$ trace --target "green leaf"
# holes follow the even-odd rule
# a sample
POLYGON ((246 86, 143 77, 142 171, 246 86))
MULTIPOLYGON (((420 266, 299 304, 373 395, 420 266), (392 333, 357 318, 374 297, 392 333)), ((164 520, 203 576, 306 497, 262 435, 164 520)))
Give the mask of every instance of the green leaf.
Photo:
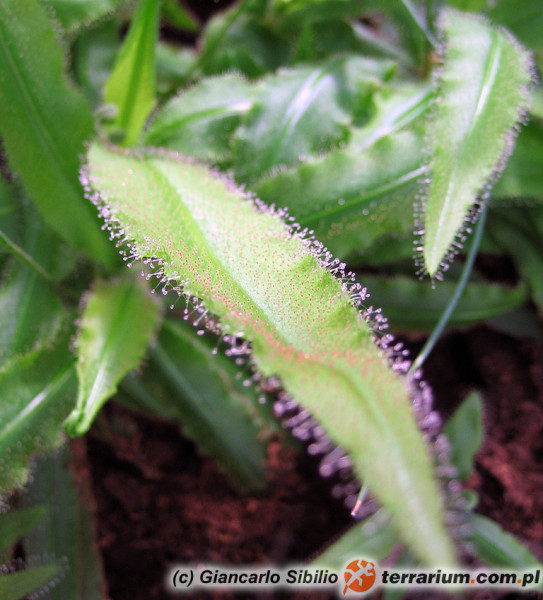
POLYGON ((47 506, 41 505, 9 511, 0 515, 0 552, 8 549, 20 539, 45 519, 49 510, 47 506))
POLYGON ((10 165, 20 176, 26 190, 49 225, 74 247, 106 265, 114 265, 114 254, 98 224, 94 210, 85 202, 78 179, 79 157, 83 150, 83 143, 92 135, 93 123, 90 111, 83 97, 70 83, 64 71, 64 58, 53 27, 48 19, 44 7, 36 0, 0 0, 0 132, 10 165))
POLYGON ((315 66, 302 66, 282 70, 264 80, 261 85, 253 107, 244 124, 236 133, 235 173, 239 180, 245 182, 254 181, 269 173, 275 167, 296 165, 314 154, 328 151, 349 140, 349 128, 355 122, 366 119, 370 110, 370 101, 374 90, 380 86, 382 81, 391 75, 394 65, 388 61, 381 62, 356 56, 335 58, 315 66))
POLYGON ((484 436, 482 418, 483 407, 480 393, 472 392, 465 399, 445 425, 444 432, 449 439, 451 446, 451 462, 457 469, 459 479, 463 481, 469 478, 472 471, 474 458, 482 444, 484 436))
MULTIPOLYGON (((259 396, 253 386, 244 385, 239 366, 229 357, 213 350, 219 343, 207 336, 198 336, 193 325, 165 319, 157 344, 153 347, 147 367, 140 378, 133 376, 126 379, 123 388, 129 392, 149 411, 180 421, 184 434, 196 442, 200 450, 216 458, 218 464, 244 488, 255 489, 263 488, 266 482, 264 467, 264 461, 266 457, 265 432, 270 433, 270 423, 274 423, 273 416, 264 414, 258 400, 259 396)), ((244 380, 251 383, 251 376, 248 372, 244 380)))
POLYGON ((355 470, 391 514, 402 537, 427 564, 454 564, 454 551, 444 529, 442 510, 428 455, 410 407, 407 381, 390 369, 373 340, 374 332, 358 311, 360 286, 351 289, 328 270, 341 271, 339 261, 333 263, 316 244, 313 252, 295 231, 289 231, 277 214, 256 206, 231 184, 205 168, 166 153, 130 154, 93 144, 89 153, 89 182, 101 195, 95 198, 115 236, 131 239, 130 252, 133 256, 156 256, 161 262, 163 282, 173 279, 184 286, 184 294, 200 298, 208 311, 221 319, 222 334, 242 336, 250 342, 253 362, 265 377, 276 375, 293 398, 320 422, 331 439, 350 453, 355 470))
POLYGON ((109 21, 84 31, 78 36, 73 46, 73 57, 75 76, 78 83, 82 88, 94 109, 101 107, 103 100, 102 96, 104 86, 112 71, 120 46, 119 34, 116 25, 113 21, 109 21))
POLYGON ((84 27, 87 27, 94 22, 116 11, 125 0, 41 0, 43 4, 51 8, 55 17, 58 21, 64 30, 72 33, 84 27))
POLYGON ((199 23, 195 16, 190 13, 187 9, 183 7, 175 0, 163 0, 162 11, 165 20, 171 25, 185 31, 196 32, 199 28, 199 23))
POLYGON ((502 31, 492 28, 482 19, 447 8, 443 13, 441 23, 446 39, 446 52, 438 83, 439 96, 435 104, 433 117, 429 123, 428 134, 431 143, 433 176, 425 200, 424 235, 424 267, 432 277, 438 274, 454 247, 455 238, 464 227, 465 213, 488 188, 488 182, 501 168, 512 147, 512 131, 519 119, 521 110, 526 102, 526 88, 532 76, 529 57, 512 38, 502 31))
POLYGON ((30 593, 35 592, 42 588, 60 574, 61 569, 59 564, 49 564, 47 565, 35 566, 21 571, 17 571, 7 575, 0 575, 0 597, 4 600, 22 600, 27 597, 30 593))
POLYGON ((197 59, 197 55, 195 50, 191 48, 180 48, 162 42, 158 42, 156 50, 156 62, 157 92, 162 96, 168 96, 176 91, 180 87, 185 85, 191 74, 197 59))
POLYGON ((77 452, 70 452, 69 446, 65 445, 60 451, 51 456, 43 457, 38 460, 33 475, 32 481, 24 492, 23 503, 45 502, 51 506, 48 517, 40 526, 25 537, 24 548, 27 556, 50 556, 63 557, 67 567, 62 578, 48 593, 47 600, 103 600, 105 591, 102 567, 93 529, 90 481, 79 471, 76 481, 70 467, 70 461, 72 454, 77 462, 78 456, 77 452))
POLYGON ((58 446, 62 441, 61 424, 74 404, 76 393, 75 386, 76 382, 73 361, 65 340, 52 349, 41 350, 12 361, 0 371, 0 497, 24 484, 29 477, 29 458, 58 446))
MULTIPOLYGON (((475 555, 489 566, 497 568, 515 568, 524 570, 533 567, 543 568, 541 562, 521 543, 512 535, 501 528, 501 526, 492 520, 474 513, 470 515, 469 522, 471 529, 471 542, 475 547, 475 555)), ((543 589, 542 585, 537 589, 543 589)))
MULTIPOLYGON (((365 276, 365 284, 371 292, 371 303, 381 307, 387 316, 392 330, 431 330, 435 326, 448 303, 456 287, 456 282, 442 282, 437 289, 433 289, 430 281, 419 281, 412 278, 397 276, 390 278, 365 276)), ((511 288, 499 284, 474 282, 467 284, 457 305, 448 323, 449 326, 463 326, 468 325, 509 313, 525 304, 528 299, 528 286, 523 283, 511 288)))
POLYGON ((399 542, 390 521, 383 508, 362 523, 356 525, 351 528, 321 554, 317 558, 311 566, 319 566, 341 570, 351 560, 356 557, 363 557, 372 558, 379 561, 387 557, 399 542))
POLYGON ((541 166, 543 162, 543 122, 533 118, 521 131, 516 144, 514 152, 509 161, 502 177, 493 190, 492 195, 496 197, 534 199, 543 202, 543 170, 541 166))
POLYGON ((146 145, 165 147, 205 161, 218 162, 230 156, 232 152, 230 140, 233 132, 241 123, 242 119, 252 107, 254 92, 252 87, 236 74, 228 74, 223 76, 213 77, 205 79, 169 102, 158 111, 145 136, 146 145))
POLYGON ((130 146, 136 142, 147 119, 155 103, 155 54, 158 35, 160 4, 158 0, 140 0, 137 11, 115 64, 113 71, 104 88, 104 102, 117 106, 118 112, 110 127, 112 132, 119 132, 123 137, 123 145, 130 146))
MULTIPOLYGON (((323 158, 311 160, 300 166, 286 170, 263 180, 254 186, 256 192, 265 203, 288 207, 289 211, 301 225, 315 231, 316 237, 321 241, 335 254, 342 257, 367 249, 378 239, 386 235, 409 235, 413 229, 413 214, 412 203, 425 170, 421 165, 422 158, 420 137, 411 131, 403 131, 384 139, 362 152, 349 149, 332 152, 323 158)), ((409 256, 412 256, 412 245, 410 241, 409 256)))
POLYGON ((127 278, 112 282, 98 282, 88 296, 86 305, 81 318, 80 329, 77 339, 77 367, 79 386, 77 404, 65 424, 66 432, 73 437, 83 435, 90 427, 96 415, 102 406, 116 391, 118 382, 130 371, 138 367, 145 354, 148 345, 158 324, 160 315, 159 306, 140 282, 132 278, 127 278))

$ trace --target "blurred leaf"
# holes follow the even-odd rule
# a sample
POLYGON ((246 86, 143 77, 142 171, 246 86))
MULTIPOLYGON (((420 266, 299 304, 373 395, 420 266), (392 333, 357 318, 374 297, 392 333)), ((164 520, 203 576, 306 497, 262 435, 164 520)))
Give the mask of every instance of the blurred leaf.
POLYGON ((473 204, 489 180, 500 168, 512 142, 511 131, 519 119, 520 111, 526 101, 524 88, 528 85, 531 75, 529 56, 503 32, 493 29, 484 20, 446 8, 441 23, 447 40, 447 49, 439 79, 439 94, 428 129, 428 135, 431 141, 433 175, 425 202, 424 247, 425 268, 431 276, 436 275, 447 258, 456 236, 464 226, 465 213, 473 204))
POLYGON ((86 477, 79 471, 76 481, 69 467, 71 456, 69 446, 65 445, 60 451, 52 455, 38 459, 33 475, 32 481, 24 492, 23 502, 45 502, 50 505, 49 518, 36 529, 27 535, 24 541, 24 549, 28 556, 51 556, 62 557, 68 567, 60 581, 47 593, 47 600, 103 600, 106 589, 102 571, 100 556, 94 536, 91 508, 91 490, 86 477))
POLYGON ((229 74, 222 76, 206 78, 169 102, 158 111, 145 136, 146 145, 165 147, 205 161, 218 162, 231 154, 231 146, 230 139, 234 130, 239 126, 243 117, 251 108, 255 90, 238 75, 229 74))
MULTIPOLYGON (((430 281, 420 281, 416 279, 398 276, 389 279, 370 275, 363 277, 364 285, 368 287, 371 296, 368 302, 374 306, 381 307, 388 320, 392 330, 431 330, 437 323, 456 288, 456 282, 452 281, 443 282, 434 290, 430 281)), ((508 313, 525 304, 529 295, 527 285, 520 284, 513 288, 486 282, 467 284, 448 325, 468 325, 508 313)))
POLYGON ((473 468, 474 457, 482 445, 484 435, 482 417, 483 408, 481 396, 476 392, 471 392, 463 401, 446 424, 443 431, 448 438, 451 445, 451 452, 450 456, 451 462, 457 469, 459 479, 463 481, 467 480, 471 473, 473 468))
POLYGON ((21 240, 21 229, 19 221, 20 213, 20 205, 18 201, 14 185, 7 182, 0 174, 0 246, 2 246, 9 252, 4 242, 6 238, 11 242, 20 246, 21 240))
POLYGON ((110 126, 112 134, 121 133, 123 146, 131 146, 137 141, 145 122, 155 103, 155 54, 158 35, 160 0, 139 0, 138 8, 116 61, 113 71, 104 88, 104 102, 117 106, 118 114, 110 126))
POLYGON ((543 122, 533 118, 521 131, 516 143, 514 152, 509 161, 501 179, 499 180, 492 193, 495 197, 532 198, 543 202, 543 122))
POLYGON ((378 61, 355 56, 338 57, 316 66, 302 66, 281 70, 278 74, 267 77, 261 84, 253 106, 244 124, 236 133, 235 173, 238 180, 245 182, 252 182, 269 173, 274 168, 281 166, 291 166, 308 159, 311 155, 332 150, 349 139, 349 129, 352 124, 369 117, 371 97, 373 93, 392 72, 394 65, 388 61, 378 61))
POLYGON ((39 453, 43 453, 59 445, 62 441, 61 424, 73 406, 76 395, 76 381, 72 358, 65 340, 51 350, 43 349, 12 361, 0 371, 0 497, 24 484, 28 478, 30 458, 39 453))
POLYGON ((180 87, 185 84, 197 59, 197 55, 195 50, 191 48, 178 48, 162 42, 159 42, 156 49, 156 62, 157 90, 160 95, 168 95, 174 92, 180 87))
MULTIPOLYGON (((515 568, 524 570, 533 567, 543 568, 542 564, 529 550, 512 535, 502 529, 500 525, 492 520, 480 515, 473 513, 469 517, 469 522, 471 529, 471 542, 475 547, 475 555, 482 561, 493 568, 515 568)), ((537 589, 543 589, 542 585, 537 589)))
POLYGON ((178 420, 182 424, 183 433, 197 443, 200 450, 214 457, 225 471, 245 489, 262 489, 266 482, 264 463, 266 456, 266 438, 276 425, 269 406, 259 406, 259 395, 255 389, 249 371, 244 376, 240 366, 236 365, 233 359, 224 355, 223 348, 214 356, 214 349, 219 343, 208 336, 197 336, 193 325, 166 319, 156 345, 152 350, 149 362, 141 377, 131 375, 122 386, 145 408, 161 415, 178 420), (243 380, 251 381, 251 385, 245 386, 243 380))
POLYGON ((75 75, 78 83, 82 88, 94 108, 99 107, 103 102, 102 94, 104 86, 109 77, 114 65, 120 46, 119 34, 116 25, 113 21, 109 21, 82 32, 77 38, 73 46, 74 66, 75 75))
POLYGON ((543 29, 543 3, 539 0, 533 0, 529 2, 512 2, 509 0, 495 0, 497 1, 488 3, 489 8, 487 14, 494 22, 504 26, 521 42, 534 51, 537 66, 540 70, 543 66, 543 37, 541 33, 543 29))
POLYGON ((167 23, 182 30, 193 32, 197 32, 199 28, 199 23, 193 14, 192 14, 176 0, 162 0, 162 14, 167 23))
POLYGON ((87 27, 94 22, 106 16, 110 15, 120 7, 126 0, 41 0, 43 4, 51 8, 55 17, 65 31, 73 32, 83 27, 87 27))
POLYGON ((31 592, 36 592, 47 584, 57 576, 60 572, 60 565, 56 564, 47 564, 49 565, 34 566, 21 571, 17 571, 6 575, 0 575, 0 597, 4 600, 22 600, 28 596, 31 592))
POLYGON ((256 20, 243 12, 244 3, 240 2, 232 8, 214 16, 207 25, 202 36, 202 48, 199 64, 205 75, 214 75, 236 70, 250 78, 255 78, 276 69, 285 62, 288 56, 288 49, 284 40, 270 28, 266 27, 260 20, 256 20))
POLYGON ((49 509, 46 505, 39 505, 26 508, 14 509, 0 515, 0 552, 8 549, 35 527, 47 516, 49 509))
MULTIPOLYGON (((424 175, 420 137, 411 131, 402 131, 377 143, 363 152, 348 149, 333 152, 323 158, 313 160, 293 169, 289 169, 262 181, 254 187, 255 191, 264 202, 288 207, 289 211, 301 225, 315 231, 316 238, 327 246, 332 253, 342 258, 368 248, 380 237, 392 234, 411 234, 413 227, 413 199, 417 192, 420 178, 424 175)), ((409 256, 412 256, 412 241, 409 245, 409 256)))
POLYGON ((325 567, 340 570, 351 560, 358 557, 368 557, 379 561, 387 557, 396 545, 400 542, 384 510, 383 508, 372 516, 351 528, 321 554, 317 557, 311 566, 325 567))
POLYGON ((96 415, 102 406, 116 391, 118 382, 130 371, 137 368, 157 327, 160 316, 159 306, 139 279, 125 278, 110 282, 98 282, 90 292, 81 318, 80 329, 77 339, 77 367, 79 386, 77 404, 65 424, 66 432, 73 437, 83 435, 90 427, 96 415))
POLYGON ((38 0, 0 0, 0 130, 10 166, 19 174, 28 193, 48 223, 68 242, 96 260, 113 266, 115 254, 99 226, 94 208, 85 200, 78 180, 79 160, 84 141, 92 136, 93 120, 84 98, 70 83, 64 72, 64 58, 53 27, 47 18, 45 10, 38 0))

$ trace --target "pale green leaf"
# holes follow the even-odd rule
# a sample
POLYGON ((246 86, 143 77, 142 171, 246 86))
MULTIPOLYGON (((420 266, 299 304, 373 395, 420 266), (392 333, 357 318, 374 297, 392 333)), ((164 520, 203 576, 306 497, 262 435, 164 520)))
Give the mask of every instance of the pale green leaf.
POLYGON ((0 515, 0 552, 8 549, 37 525, 47 516, 49 509, 44 505, 11 510, 0 515))
POLYGON ((110 282, 98 282, 90 292, 81 318, 80 329, 77 339, 77 367, 79 386, 77 404, 65 424, 66 430, 70 436, 81 436, 88 430, 100 408, 116 391, 118 382, 130 371, 137 368, 158 325, 160 314, 159 306, 140 282, 131 278, 110 282))
POLYGON ((48 224, 73 246, 95 259, 109 265, 114 264, 114 254, 99 226, 95 211, 84 200, 82 190, 78 180, 79 158, 85 141, 91 137, 93 130, 92 115, 83 97, 72 85, 65 74, 63 53, 44 8, 38 0, 0 0, 0 133, 10 166, 19 174, 29 196, 35 203, 48 224))
POLYGON ((252 106, 254 91, 252 87, 236 74, 228 74, 223 76, 213 77, 205 79, 169 102, 157 112, 145 136, 146 145, 165 147, 202 160, 213 162, 221 161, 232 152, 230 138, 252 106))
POLYGON ((132 145, 136 142, 147 119, 155 103, 155 55, 158 33, 160 5, 159 0, 139 0, 138 8, 115 64, 113 71, 104 88, 104 102, 117 106, 118 113, 111 126, 111 131, 122 136, 123 144, 127 146, 132 145))
POLYGON ((236 133, 235 173, 238 180, 248 182, 257 180, 279 166, 291 166, 307 160, 310 156, 336 148, 342 143, 348 141, 351 125, 369 118, 371 95, 393 72, 394 64, 388 61, 378 61, 356 56, 341 56, 316 65, 301 66, 282 70, 264 80, 261 84, 252 109, 248 115, 244 125, 236 133))
POLYGON ((30 483, 23 493, 23 503, 45 502, 51 507, 47 519, 25 537, 24 548, 27 556, 51 556, 62 557, 66 567, 62 579, 47 593, 47 600, 103 600, 106 589, 102 571, 100 556, 96 542, 92 516, 93 502, 88 477, 79 473, 76 481, 70 466, 72 455, 77 460, 78 454, 70 452, 69 446, 65 445, 60 451, 38 460, 30 483))
POLYGON ((44 587, 60 573, 61 569, 59 564, 47 564, 49 565, 34 566, 21 571, 17 571, 7 575, 0 575, 0 597, 3 600, 22 600, 27 597, 30 593, 35 592, 44 587))
POLYGON ((445 425, 444 432, 449 439, 451 446, 451 463, 457 468, 459 480, 465 481, 472 473, 474 457, 482 444, 484 435, 482 419, 483 406, 481 396, 476 392, 472 392, 465 399, 445 425))
POLYGON ((252 359, 264 376, 278 375, 285 389, 320 422, 332 440, 350 453, 355 470, 390 513, 402 538, 424 562, 441 565, 454 563, 454 551, 444 528, 442 510, 428 455, 410 406, 407 380, 391 370, 373 340, 373 332, 357 309, 357 302, 325 266, 341 269, 340 264, 329 265, 329 258, 312 253, 302 238, 289 231, 277 215, 258 208, 233 186, 205 168, 164 153, 132 154, 92 145, 89 155, 89 183, 102 194, 96 198, 110 227, 122 227, 111 234, 131 238, 131 255, 154 256, 161 260, 164 277, 174 279, 184 286, 185 293, 202 299, 207 310, 221 318, 222 332, 244 337, 251 343, 252 359))
POLYGON ((529 57, 509 35, 492 27, 482 19, 447 8, 442 15, 441 25, 446 39, 444 63, 439 75, 438 93, 433 116, 428 127, 433 173, 425 201, 424 234, 424 264, 429 274, 435 276, 446 261, 458 233, 462 231, 466 212, 482 194, 484 198, 487 183, 502 167, 504 158, 512 148, 512 131, 519 119, 521 110, 526 102, 526 89, 531 77, 529 57))
POLYGON ((37 454, 46 452, 62 443, 61 424, 74 404, 76 396, 76 382, 73 358, 67 347, 67 339, 52 349, 39 350, 11 362, 0 371, 0 497, 22 486, 28 478, 30 464, 28 460, 37 454))
POLYGON ((156 66, 157 88, 158 94, 162 96, 168 96, 174 93, 181 87, 186 84, 187 80, 191 77, 192 70, 197 60, 197 52, 192 48, 183 47, 181 48, 162 42, 158 42, 156 50, 156 66))
POLYGON ((141 377, 130 376, 122 385, 145 409, 179 421, 185 435, 194 440, 202 451, 216 458, 220 466, 245 488, 259 489, 265 486, 264 461, 266 457, 266 438, 277 425, 268 407, 259 405, 258 394, 252 385, 247 387, 244 382, 251 382, 251 374, 247 372, 243 378, 240 368, 231 358, 224 355, 224 350, 214 351, 219 342, 206 336, 197 336, 195 327, 190 324, 166 319, 156 345, 152 348, 149 360, 141 377))

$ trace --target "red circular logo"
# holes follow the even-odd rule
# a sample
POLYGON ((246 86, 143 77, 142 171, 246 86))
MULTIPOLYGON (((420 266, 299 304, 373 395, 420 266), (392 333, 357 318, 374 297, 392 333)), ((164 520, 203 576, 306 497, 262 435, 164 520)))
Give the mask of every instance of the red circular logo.
POLYGON ((344 596, 349 590, 358 593, 367 591, 374 585, 376 577, 376 571, 374 563, 364 560, 354 560, 348 564, 344 572, 345 586, 343 592, 344 596))

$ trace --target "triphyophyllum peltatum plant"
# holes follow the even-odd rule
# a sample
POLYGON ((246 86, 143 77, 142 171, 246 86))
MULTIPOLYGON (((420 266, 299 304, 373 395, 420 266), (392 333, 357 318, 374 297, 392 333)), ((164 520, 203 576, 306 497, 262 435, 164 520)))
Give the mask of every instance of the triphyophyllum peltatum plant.
MULTIPOLYGON (((541 60, 540 39, 499 1, 482 16, 467 13, 481 3, 434 7, 434 3, 279 0, 245 0, 213 18, 204 28, 196 52, 159 41, 158 24, 198 30, 198 24, 174 2, 157 0, 78 2, 0 0, 0 125, 5 161, 0 187, 0 231, 3 284, 0 294, 0 493, 7 498, 30 478, 30 460, 88 431, 104 403, 115 394, 133 408, 178 420, 186 433, 245 489, 263 488, 266 438, 279 429, 269 407, 275 402, 285 424, 323 459, 322 474, 347 466, 383 507, 366 526, 385 540, 374 558, 384 558, 400 539, 419 562, 438 566, 457 562, 456 541, 491 565, 504 555, 488 550, 501 545, 527 562, 534 560, 498 529, 470 512, 454 478, 466 479, 476 448, 458 441, 480 418, 466 408, 447 430, 454 451, 438 433, 439 419, 431 409, 431 394, 387 330, 379 305, 399 328, 433 329, 454 292, 464 291, 449 322, 466 324, 508 313, 532 298, 542 306, 541 251, 543 181, 535 165, 542 155, 540 91, 535 89, 532 116, 495 191, 491 191, 514 147, 520 120, 526 118, 534 66, 521 41, 533 48, 537 68, 541 60), (515 288, 467 279, 479 242, 487 252, 511 254, 523 277, 515 288), (466 239, 480 210, 485 212, 460 279, 453 263, 444 282, 439 281, 466 239), (345 264, 372 269, 371 277, 350 273, 345 264), (511 198, 529 200, 529 207, 507 205, 511 198), (128 18, 130 25, 122 43, 118 34, 128 18), (384 264, 389 277, 374 274, 384 264), (419 282, 414 272, 430 275, 419 282)), ((75 531, 65 550, 53 534, 26 538, 28 552, 65 554, 70 559, 86 541, 75 531)), ((10 598, 19 598, 59 572, 31 569, 22 585, 10 574, 10 598)), ((333 563, 348 548, 357 553, 369 536, 357 527, 322 558, 333 563)), ((33 485, 41 496, 66 454, 37 463, 33 485)), ((49 519, 48 533, 81 513, 76 499, 49 519)), ((13 513, 22 535, 38 521, 35 513, 13 513)), ((63 579, 64 593, 82 598, 77 574, 63 579)))

